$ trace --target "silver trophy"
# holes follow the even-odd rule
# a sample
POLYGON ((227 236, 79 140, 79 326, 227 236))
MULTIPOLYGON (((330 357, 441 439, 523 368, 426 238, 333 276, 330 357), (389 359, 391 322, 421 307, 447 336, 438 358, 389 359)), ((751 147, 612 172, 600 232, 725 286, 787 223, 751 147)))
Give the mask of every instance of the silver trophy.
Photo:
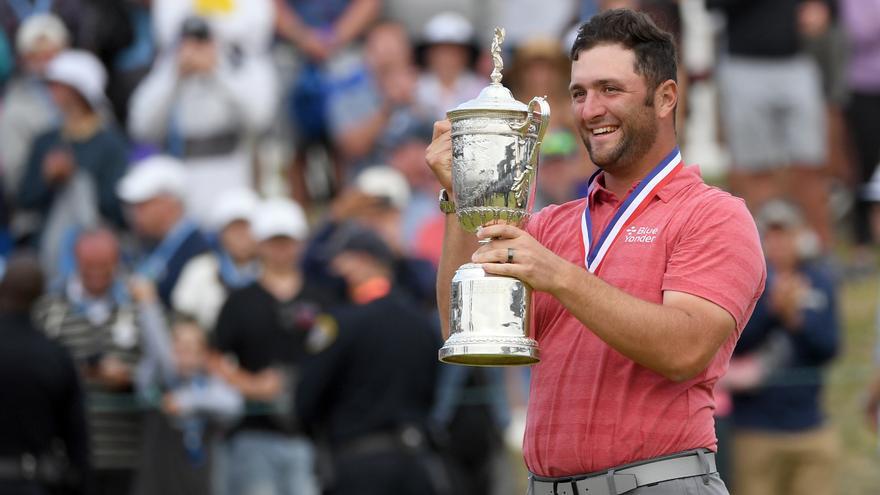
MULTIPOLYGON (((496 28, 492 46, 494 69, 491 75, 491 84, 483 89, 477 98, 464 103, 446 113, 452 125, 452 177, 456 212, 460 225, 473 233, 481 226, 496 223, 506 223, 521 226, 525 224, 533 206, 539 150, 543 136, 549 123, 550 110, 545 98, 535 97, 526 105, 514 99, 510 91, 501 84, 503 64, 500 52, 505 33, 502 28, 496 28)), ((537 343, 530 334, 530 310, 531 288, 517 278, 489 275, 478 264, 465 264, 456 271, 451 288, 450 335, 439 353, 440 360, 447 363, 481 366, 529 365, 540 361, 537 343)))

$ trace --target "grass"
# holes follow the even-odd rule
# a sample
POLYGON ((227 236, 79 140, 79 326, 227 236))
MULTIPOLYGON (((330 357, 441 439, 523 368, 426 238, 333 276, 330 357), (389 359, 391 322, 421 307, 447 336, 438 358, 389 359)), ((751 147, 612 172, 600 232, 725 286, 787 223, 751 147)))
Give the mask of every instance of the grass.
POLYGON ((880 492, 880 469, 876 469, 880 461, 878 438, 868 429, 862 413, 862 400, 873 369, 873 356, 876 338, 875 324, 878 300, 878 281, 875 276, 864 279, 844 283, 841 289, 841 311, 843 320, 844 344, 842 352, 830 369, 826 391, 826 406, 831 421, 839 435, 841 450, 841 455, 838 476, 838 494, 855 495, 874 495, 880 492))

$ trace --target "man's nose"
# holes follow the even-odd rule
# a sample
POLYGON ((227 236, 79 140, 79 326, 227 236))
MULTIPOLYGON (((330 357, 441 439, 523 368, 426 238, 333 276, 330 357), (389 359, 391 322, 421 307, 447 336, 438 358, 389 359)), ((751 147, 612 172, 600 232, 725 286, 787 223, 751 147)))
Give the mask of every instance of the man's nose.
POLYGON ((595 91, 588 91, 580 109, 580 117, 585 123, 601 117, 606 113, 606 108, 603 101, 599 97, 595 91))

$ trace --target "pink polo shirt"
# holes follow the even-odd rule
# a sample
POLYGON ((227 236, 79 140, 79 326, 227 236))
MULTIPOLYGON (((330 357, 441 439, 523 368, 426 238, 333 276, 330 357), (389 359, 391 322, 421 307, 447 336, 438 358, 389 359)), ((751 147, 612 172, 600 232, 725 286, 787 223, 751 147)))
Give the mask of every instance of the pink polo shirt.
MULTIPOLYGON (((597 273, 601 279, 643 300, 661 304, 664 290, 694 294, 725 308, 736 320, 736 332, 726 341, 703 374, 678 384, 628 359, 603 342, 547 293, 534 292, 534 327, 541 351, 541 362, 533 367, 524 448, 526 466, 535 474, 554 477, 588 473, 631 462, 700 447, 715 449, 713 385, 725 372, 735 344, 764 287, 765 264, 756 227, 742 200, 703 183, 697 167, 685 167, 660 190, 648 206, 617 238, 597 273)), ((527 230, 546 247, 571 262, 584 267, 584 251, 580 225, 584 204, 583 199, 539 211, 528 224, 527 230)), ((613 216, 621 199, 603 187, 602 176, 589 198, 594 238, 598 237, 613 216)))

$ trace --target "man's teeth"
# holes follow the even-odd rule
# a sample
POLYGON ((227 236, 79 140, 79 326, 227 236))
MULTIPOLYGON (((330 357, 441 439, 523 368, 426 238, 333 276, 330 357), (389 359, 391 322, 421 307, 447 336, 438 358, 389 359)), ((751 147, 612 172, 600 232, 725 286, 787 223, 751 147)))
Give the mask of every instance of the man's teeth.
POLYGON ((615 126, 608 126, 606 127, 598 128, 592 130, 593 135, 600 135, 609 133, 614 131, 618 128, 615 126))

